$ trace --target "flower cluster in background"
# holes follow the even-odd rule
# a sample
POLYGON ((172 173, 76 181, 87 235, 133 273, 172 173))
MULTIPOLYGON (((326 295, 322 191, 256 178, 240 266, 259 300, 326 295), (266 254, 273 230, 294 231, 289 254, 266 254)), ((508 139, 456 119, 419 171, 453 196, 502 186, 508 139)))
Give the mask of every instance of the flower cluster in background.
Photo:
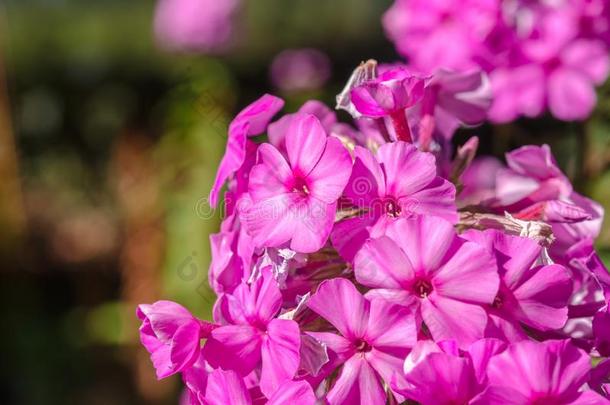
MULTIPOLYGON (((599 204, 575 192, 547 146, 525 146, 506 154, 506 163, 474 159, 479 142, 475 136, 454 151, 451 141, 457 127, 482 123, 490 106, 489 84, 482 73, 437 70, 422 77, 403 65, 379 66, 372 59, 358 67, 337 99, 337 107, 351 113, 353 122, 340 122, 334 111, 318 101, 308 101, 297 111, 274 118, 285 105, 282 99, 266 94, 242 110, 230 124, 226 149, 209 199, 214 206, 223 201, 225 213, 220 232, 209 237, 213 255, 208 279, 217 296, 212 321, 199 320, 178 303, 163 301, 139 306, 140 335, 160 379, 180 372, 187 389, 185 404, 315 403, 380 405, 411 400, 421 404, 610 404, 610 337, 608 302, 610 298, 610 276, 592 246, 600 230, 603 212, 599 204), (600 358, 593 369, 591 357, 600 358)), ((468 1, 460 10, 478 21, 481 13, 468 14, 468 1)))
POLYGON ((610 7, 606 0, 568 0, 546 1, 504 0, 468 0, 464 1, 436 0, 397 0, 384 16, 383 21, 387 34, 412 68, 428 73, 444 68, 466 71, 473 69, 482 69, 489 73, 494 95, 494 102, 489 112, 492 122, 509 122, 520 116, 535 117, 548 110, 558 119, 569 121, 586 119, 596 104, 595 87, 602 84, 607 78, 610 65, 609 58, 610 7))

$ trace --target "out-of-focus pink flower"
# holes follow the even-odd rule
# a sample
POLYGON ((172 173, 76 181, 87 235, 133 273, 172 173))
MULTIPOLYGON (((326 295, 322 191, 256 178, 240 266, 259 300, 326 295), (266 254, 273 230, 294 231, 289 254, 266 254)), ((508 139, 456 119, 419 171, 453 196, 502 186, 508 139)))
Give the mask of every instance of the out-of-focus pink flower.
POLYGON ((501 170, 497 173, 496 182, 496 195, 497 199, 496 208, 499 212, 508 211, 518 218, 530 220, 544 220, 553 225, 553 231, 557 241, 551 246, 550 255, 560 261, 566 250, 579 241, 587 237, 595 238, 599 234, 603 217, 603 210, 600 205, 591 200, 586 198, 575 192, 569 180, 561 171, 557 165, 548 145, 538 146, 528 145, 507 153, 506 158, 509 168, 501 170))
POLYGON ((140 331, 140 338, 143 345, 149 352, 159 379, 164 378, 187 369, 198 360, 200 352, 200 342, 202 338, 207 338, 216 326, 208 322, 198 320, 186 309, 179 304, 169 301, 158 301, 150 305, 144 304, 138 305, 137 316, 143 322, 140 331))
POLYGON ((542 247, 532 239, 507 235, 495 230, 467 231, 461 236, 485 247, 496 259, 500 273, 500 286, 494 302, 487 309, 490 317, 485 336, 501 338, 510 341, 515 341, 528 338, 521 325, 544 331, 561 329, 567 321, 568 309, 568 301, 572 292, 571 273, 561 265, 535 265, 542 253, 542 247))
POLYGON ((412 311, 379 299, 369 300, 362 296, 349 280, 337 278, 323 282, 308 303, 308 307, 327 320, 336 328, 340 335, 329 332, 308 332, 312 336, 321 341, 340 358, 343 365, 338 378, 326 396, 328 404, 353 404, 382 405, 387 402, 382 382, 389 383, 393 375, 399 371, 405 356, 416 340, 416 329, 412 311))
POLYGON ((580 391, 587 381, 591 367, 590 359, 585 352, 571 344, 569 340, 552 340, 540 343, 531 341, 524 341, 512 344, 507 350, 500 354, 491 358, 487 370, 489 385, 478 400, 472 403, 477 405, 490 404, 551 404, 555 405, 582 404, 605 404, 609 402, 593 391, 580 391))
POLYGON ((387 34, 394 42, 399 52, 409 58, 411 64, 417 69, 430 74, 438 68, 444 68, 458 70, 472 69, 477 66, 473 60, 479 51, 481 44, 495 26, 500 5, 497 0, 469 0, 458 2, 450 0, 397 0, 383 17, 383 23, 387 34))
POLYGON ((245 226, 257 246, 277 247, 289 243, 292 250, 304 253, 314 252, 322 247, 326 242, 333 225, 337 201, 349 179, 352 163, 348 152, 337 138, 327 136, 319 120, 315 116, 308 114, 299 114, 292 122, 285 139, 288 161, 272 144, 264 144, 259 147, 259 164, 253 167, 249 182, 249 193, 251 200, 248 206, 244 206, 242 217, 245 226))
POLYGON ((234 174, 244 163, 246 157, 248 137, 259 135, 266 131, 267 125, 275 114, 285 105, 283 100, 269 94, 266 94, 245 108, 234 118, 229 127, 227 144, 225 153, 219 166, 214 184, 209 196, 210 206, 216 206, 221 188, 230 176, 234 174))
POLYGON ((422 319, 435 341, 454 339, 463 348, 482 338, 487 322, 487 314, 482 306, 492 304, 498 292, 499 279, 496 261, 481 245, 458 237, 451 223, 440 218, 429 216, 419 216, 413 219, 401 219, 388 226, 385 236, 367 241, 354 259, 354 270, 358 282, 373 289, 367 293, 367 297, 378 297, 413 308, 416 312, 418 319, 422 319))
POLYGON ((457 221, 457 212, 455 206, 455 187, 449 182, 437 176, 434 156, 429 153, 419 152, 415 146, 401 141, 383 145, 378 149, 376 157, 367 149, 357 146, 354 151, 355 161, 350 179, 344 192, 345 198, 343 204, 360 212, 357 216, 340 222, 335 225, 332 235, 332 243, 346 259, 351 261, 354 255, 368 238, 381 236, 389 224, 400 218, 410 217, 420 214, 439 216, 453 222, 457 221), (408 171, 412 176, 401 176, 408 171))
POLYGON ((451 139, 455 131, 462 125, 471 126, 478 125, 485 121, 492 99, 491 87, 487 75, 480 70, 474 70, 463 72, 456 72, 441 69, 435 72, 426 85, 420 113, 422 117, 429 115, 434 118, 435 129, 446 139, 451 139))
POLYGON ((274 58, 270 70, 271 79, 274 85, 281 90, 290 92, 320 89, 329 79, 331 72, 330 61, 326 54, 316 49, 310 48, 304 48, 302 49, 291 49, 285 50, 280 53, 274 58))
POLYGON ((483 201, 495 197, 496 179, 496 172, 504 166, 498 159, 493 157, 483 156, 474 159, 468 168, 467 167, 460 178, 463 188, 458 197, 458 204, 461 206, 466 206, 470 204, 477 204, 483 201))
POLYGON ((225 0, 221 1, 207 0, 160 0, 155 11, 154 27, 157 40, 162 47, 170 50, 204 52, 217 52, 225 50, 229 45, 232 37, 234 16, 241 2, 240 0, 225 0))
POLYGON ((410 66, 420 71, 431 73, 443 68, 465 71, 478 67, 489 73, 494 99, 488 117, 495 122, 509 122, 521 116, 536 117, 548 109, 557 118, 568 121, 585 119, 590 115, 596 103, 595 87, 600 85, 607 79, 610 68, 609 52, 608 5, 598 0, 582 0, 547 2, 487 0, 483 1, 413 0, 397 0, 382 19, 387 33, 401 53, 407 57, 410 66))

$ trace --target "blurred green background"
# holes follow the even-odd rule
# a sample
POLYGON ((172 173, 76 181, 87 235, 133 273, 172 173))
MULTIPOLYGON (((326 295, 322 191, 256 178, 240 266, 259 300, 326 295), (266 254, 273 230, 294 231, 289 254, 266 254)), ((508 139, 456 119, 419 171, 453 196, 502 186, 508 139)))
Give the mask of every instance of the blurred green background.
MULTIPOLYGON (((240 27, 240 40, 222 56, 166 53, 156 47, 152 33, 154 1, 19 0, 0 2, 0 300, 1 333, 0 404, 175 404, 181 390, 177 378, 157 383, 147 355, 138 345, 135 305, 163 298, 176 300, 207 319, 214 299, 207 285, 206 271, 209 260, 208 234, 216 231, 220 215, 211 211, 205 201, 226 141, 226 126, 238 109, 269 90, 287 99, 286 111, 295 110, 305 99, 318 98, 331 104, 355 65, 369 57, 388 62, 399 60, 383 33, 379 19, 391 0, 244 0, 235 24, 240 27), (267 71, 274 56, 284 48, 316 47, 330 56, 333 74, 325 88, 290 93, 274 90, 267 71)), ((585 123, 560 123, 547 117, 499 127, 486 126, 457 134, 457 144, 473 133, 481 136, 483 152, 501 157, 506 150, 525 143, 549 143, 577 189, 610 206, 610 87, 600 88, 600 101, 594 116, 585 123)), ((610 232, 607 225, 598 245, 608 263, 610 232)))

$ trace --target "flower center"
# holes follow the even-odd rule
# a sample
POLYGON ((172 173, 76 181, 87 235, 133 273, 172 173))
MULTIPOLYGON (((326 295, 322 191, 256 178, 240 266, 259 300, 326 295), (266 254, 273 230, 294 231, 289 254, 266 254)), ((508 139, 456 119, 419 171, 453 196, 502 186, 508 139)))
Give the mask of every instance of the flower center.
POLYGON ((372 348, 370 344, 363 339, 359 339, 355 341, 354 344, 355 347, 358 352, 367 352, 371 351, 372 348))
POLYGON ((401 207, 395 200, 391 199, 387 201, 386 200, 384 207, 384 209, 387 215, 391 217, 397 217, 399 216, 401 212, 401 207))
POLYGON ((306 180, 301 177, 297 177, 294 179, 294 183, 292 188, 292 192, 297 193, 303 196, 307 196, 310 193, 306 180))
POLYGON ((415 294, 419 296, 421 298, 425 298, 432 293, 433 289, 431 282, 427 280, 420 279, 415 282, 413 287, 415 294))
POLYGON ((494 299, 493 304, 492 302, 492 307, 499 309, 500 308, 503 306, 503 300, 501 296, 499 295, 497 295, 494 299))

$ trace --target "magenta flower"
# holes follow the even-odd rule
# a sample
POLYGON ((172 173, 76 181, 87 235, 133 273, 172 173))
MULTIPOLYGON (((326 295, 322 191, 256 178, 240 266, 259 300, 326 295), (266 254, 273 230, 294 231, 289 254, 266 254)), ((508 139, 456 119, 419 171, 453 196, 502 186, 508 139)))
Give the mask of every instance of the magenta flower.
POLYGON ((319 50, 311 48, 304 48, 302 49, 288 49, 283 51, 276 56, 273 61, 270 68, 270 76, 273 83, 279 89, 290 92, 313 90, 319 89, 325 85, 329 78, 331 73, 330 61, 327 55, 319 50))
POLYGON ((497 174, 496 183, 497 211, 502 213, 506 211, 513 213, 515 217, 528 220, 544 220, 553 225, 553 231, 557 241, 552 245, 550 253, 553 258, 561 258, 569 247, 587 237, 596 237, 600 232, 603 215, 603 209, 599 204, 582 196, 574 191, 570 182, 557 165, 548 145, 536 146, 528 145, 506 154, 508 169, 500 170, 497 174))
POLYGON ((503 338, 510 341, 515 341, 528 338, 521 328, 520 324, 543 331, 562 329, 567 320, 568 310, 567 305, 572 292, 571 273, 561 265, 536 265, 542 253, 542 247, 532 239, 506 235, 496 230, 481 231, 468 231, 461 236, 466 239, 478 243, 495 256, 500 274, 500 285, 497 296, 488 308, 490 319, 485 336, 503 338))
POLYGON ((404 110, 413 106, 423 98, 425 82, 422 78, 415 76, 402 66, 384 71, 374 79, 366 81, 352 89, 350 93, 351 101, 357 111, 365 117, 376 118, 390 117, 395 134, 395 139, 412 143, 411 132, 404 110))
POLYGON ((245 108, 234 118, 229 127, 227 145, 225 154, 219 166, 214 184, 210 193, 209 199, 211 206, 216 206, 220 190, 229 177, 235 173, 244 163, 246 159, 246 150, 248 137, 259 135, 265 131, 269 122, 272 118, 284 105, 284 100, 271 95, 266 94, 245 108))
POLYGON ((359 210, 359 215, 342 221, 336 224, 332 236, 332 241, 343 257, 350 261, 365 241, 369 238, 383 235, 387 226, 400 218, 407 218, 416 215, 431 215, 441 217, 452 222, 458 220, 455 205, 455 186, 438 176, 434 156, 429 153, 419 152, 415 146, 400 141, 382 145, 378 150, 376 156, 363 147, 356 147, 354 152, 355 160, 351 176, 345 191, 345 205, 359 210))
POLYGON ((328 393, 326 399, 330 405, 339 404, 355 404, 382 405, 386 403, 386 394, 382 385, 390 382, 392 375, 400 370, 405 356, 416 340, 416 330, 412 312, 405 308, 378 299, 370 300, 365 298, 359 293, 351 282, 345 279, 337 278, 323 282, 306 305, 333 325, 341 335, 329 332, 309 332, 309 334, 323 343, 336 354, 343 364, 338 378, 328 393))
POLYGON ((349 179, 352 163, 348 152, 337 138, 327 136, 320 122, 314 115, 300 114, 292 122, 285 139, 288 160, 271 144, 264 144, 259 147, 259 163, 252 170, 250 175, 249 190, 252 204, 244 208, 242 218, 245 226, 257 246, 278 247, 288 243, 292 250, 305 253, 313 252, 319 249, 326 243, 334 221, 337 201, 349 179))
POLYGON ((465 72, 456 72, 444 70, 439 70, 434 73, 426 86, 419 113, 423 117, 428 115, 434 118, 434 125, 437 132, 445 139, 450 139, 458 128, 463 125, 472 126, 480 124, 485 121, 492 99, 491 88, 487 77, 481 70, 473 70, 465 72))
POLYGON ((411 64, 420 71, 431 73, 439 68, 444 68, 463 71, 477 67, 473 59, 481 50, 483 40, 489 35, 497 21, 497 16, 500 5, 498 0, 469 0, 460 2, 439 0, 397 0, 383 17, 383 24, 387 34, 394 43, 401 54, 409 58, 411 64))
POLYGON ((500 0, 470 0, 461 2, 437 0, 397 0, 384 16, 383 23, 388 35, 394 42, 399 52, 407 58, 411 67, 422 72, 431 73, 443 68, 465 72, 479 67, 489 74, 494 98, 488 117, 495 122, 509 122, 521 116, 536 117, 548 109, 557 118, 568 121, 585 119, 591 114, 596 102, 595 87, 604 83, 610 70, 608 30, 608 6, 596 0, 584 0, 553 2, 517 1, 508 3, 500 0))
POLYGON ((354 259, 354 271, 358 282, 374 289, 367 293, 367 297, 380 297, 413 308, 418 319, 423 321, 435 341, 455 339, 460 347, 464 347, 483 337, 488 315, 482 306, 492 303, 498 291, 499 279, 495 260, 483 247, 457 236, 452 224, 440 218, 428 216, 419 216, 413 219, 401 219, 388 226, 386 236, 367 241, 354 259))
POLYGON ((226 325, 214 329, 204 348, 205 359, 213 366, 236 371, 244 377, 261 365, 260 383, 261 391, 267 396, 273 394, 280 385, 294 377, 299 365, 300 333, 298 324, 291 320, 274 318, 280 310, 282 302, 281 293, 271 273, 265 270, 262 276, 250 285, 244 283, 237 287, 232 295, 224 295, 218 303, 226 325))
POLYGON ((591 367, 590 359, 584 351, 575 347, 567 340, 552 340, 541 343, 529 341, 524 341, 512 344, 507 350, 500 354, 491 358, 488 365, 487 374, 489 385, 482 395, 474 404, 478 405, 491 404, 505 404, 509 405, 538 404, 558 405, 579 404, 605 404, 610 403, 595 392, 582 390, 583 386, 587 381, 591 367))
POLYGON ((419 341, 405 360, 404 375, 406 384, 402 387, 394 387, 398 392, 422 405, 442 405, 469 404, 486 386, 486 370, 488 362, 492 357, 505 349, 505 344, 495 339, 483 339, 472 344, 465 353, 461 356, 454 341, 445 341, 438 344, 424 340, 419 341))
POLYGON ((155 31, 157 40, 162 47, 175 51, 218 52, 227 48, 231 40, 233 28, 233 17, 242 1, 236 0, 228 0, 220 2, 205 0, 159 0, 155 14, 155 31))
POLYGON ((156 370, 158 379, 164 378, 188 368, 198 360, 200 352, 200 342, 202 338, 207 338, 216 325, 196 319, 188 310, 176 303, 169 301, 158 301, 150 305, 142 304, 137 307, 137 316, 142 322, 140 329, 140 341, 151 355, 151 359, 156 370))

